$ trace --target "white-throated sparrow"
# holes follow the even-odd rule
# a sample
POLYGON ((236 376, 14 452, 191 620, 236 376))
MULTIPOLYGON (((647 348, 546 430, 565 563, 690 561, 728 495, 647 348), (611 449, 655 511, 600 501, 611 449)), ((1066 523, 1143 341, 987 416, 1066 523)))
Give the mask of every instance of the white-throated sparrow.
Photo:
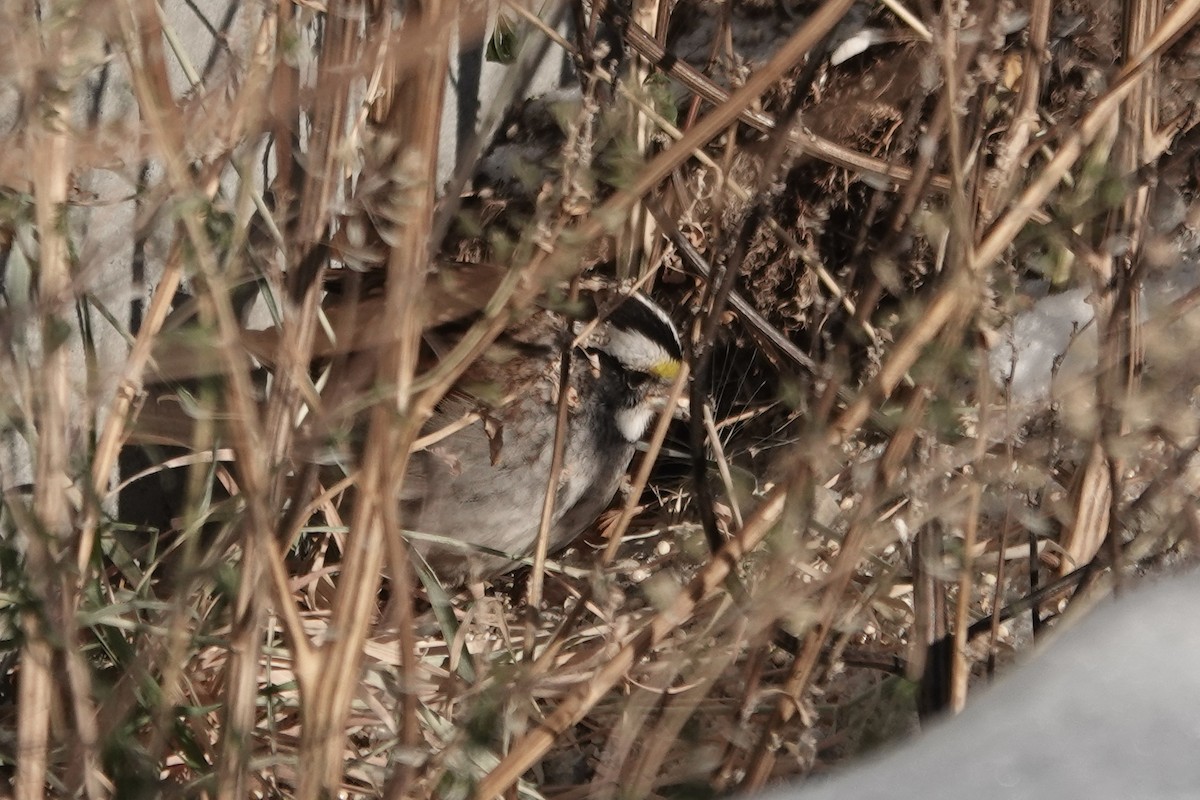
POLYGON ((548 541, 549 553, 566 546, 599 516, 615 495, 639 442, 681 366, 679 335, 666 313, 643 295, 600 291, 584 299, 588 312, 577 318, 541 309, 508 333, 468 370, 426 428, 430 433, 473 417, 472 422, 413 455, 402 493, 405 527, 417 533, 410 540, 444 582, 458 583, 472 570, 484 575, 499 574, 520 565, 512 559, 530 555, 536 544, 542 508, 550 481, 564 345, 569 350, 567 416, 561 471, 554 477, 556 494, 548 541), (424 538, 431 533, 461 546, 424 538))
MULTIPOLYGON (((549 553, 564 547, 596 519, 615 495, 639 441, 679 372, 682 358, 679 335, 665 312, 646 297, 605 288, 587 291, 579 302, 558 311, 540 307, 526 314, 470 365, 421 431, 428 444, 412 454, 398 497, 402 522, 414 547, 445 584, 459 584, 471 573, 487 576, 510 571, 534 550, 551 475, 564 354, 568 354, 566 396, 568 410, 548 541, 549 553)), ((370 301, 360 301, 355 313, 342 315, 337 306, 328 310, 337 345, 320 337, 313 351, 318 360, 346 356, 341 373, 321 398, 324 411, 304 424, 296 461, 323 449, 333 429, 362 430, 339 409, 361 408, 360 397, 369 391, 375 347, 388 336, 370 301)), ((134 439, 187 445, 191 440, 179 403, 161 403, 158 397, 144 407, 134 439)), ((207 348, 193 346, 158 358, 161 374, 176 381, 220 371, 207 348)), ((453 320, 429 327, 423 335, 431 358, 445 352, 472 320, 462 309, 449 309, 449 302, 429 315, 453 320)), ((277 331, 244 332, 242 345, 262 362, 272 364, 281 342, 277 331)))

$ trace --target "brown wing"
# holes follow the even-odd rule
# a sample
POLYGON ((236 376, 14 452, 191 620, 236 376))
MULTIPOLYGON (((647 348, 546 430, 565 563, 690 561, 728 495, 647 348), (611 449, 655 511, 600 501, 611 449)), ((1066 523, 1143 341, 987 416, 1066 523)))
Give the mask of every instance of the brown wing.
MULTIPOLYGON (((323 309, 329 327, 318 326, 310 356, 316 360, 373 349, 388 344, 396 329, 387 323, 382 286, 359 287, 360 291, 351 298, 345 294, 350 282, 335 273, 328 281, 329 294, 323 309)), ((417 305, 423 312, 422 329, 431 330, 469 317, 484 307, 506 275, 508 270, 497 264, 442 264, 421 289, 422 299, 417 305)), ((185 322, 172 332, 162 334, 154 346, 150 382, 169 383, 225 373, 230 361, 221 355, 216 335, 185 322)), ((277 328, 242 330, 238 342, 244 352, 268 367, 277 363, 284 336, 277 328)))

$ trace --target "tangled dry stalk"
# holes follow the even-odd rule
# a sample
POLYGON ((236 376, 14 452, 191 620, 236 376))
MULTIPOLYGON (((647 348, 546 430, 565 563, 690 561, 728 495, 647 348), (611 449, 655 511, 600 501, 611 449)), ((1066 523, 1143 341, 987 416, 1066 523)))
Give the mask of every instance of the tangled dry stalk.
POLYGON ((228 4, 219 59, 199 68, 180 44, 180 4, 106 0, 12 5, 0 11, 5 139, 0 151, 0 243, 3 247, 0 584, 0 775, 16 797, 676 797, 758 789, 782 777, 808 774, 913 728, 918 714, 963 707, 971 685, 1066 607, 1195 551, 1196 370, 1187 345, 1197 328, 1196 71, 1200 0, 1010 4, 699 3, 450 4, 442 1, 228 4), (645 288, 674 310, 688 339, 691 423, 661 418, 620 505, 586 542, 525 574, 452 596, 415 578, 395 493, 431 410, 523 309, 587 275, 599 272, 645 288), (1050 395, 1028 403, 998 355, 1044 289, 1084 291, 1094 318, 1072 334, 1072 349, 1091 347, 1081 370, 1056 362, 1050 395), (459 144, 453 171, 438 156, 462 53, 481 40, 508 66, 493 134, 459 144), (523 88, 548 50, 571 60, 573 92, 526 102, 523 88), (448 320, 463 321, 464 337, 427 371, 417 358, 425 331, 448 320), (330 377, 354 350, 373 352, 372 382, 350 397, 330 377), (129 87, 119 116, 86 105, 112 81, 129 87), (134 282, 113 295, 113 257, 134 282), (122 203, 134 210, 123 224, 99 224, 122 203), (1169 277, 1182 291, 1154 294, 1169 277))

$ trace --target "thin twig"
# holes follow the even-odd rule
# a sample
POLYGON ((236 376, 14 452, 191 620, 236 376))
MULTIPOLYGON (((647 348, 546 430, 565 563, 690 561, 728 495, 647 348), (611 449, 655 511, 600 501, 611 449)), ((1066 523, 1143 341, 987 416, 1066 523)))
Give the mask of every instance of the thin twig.
POLYGON ((627 672, 634 664, 665 639, 667 635, 689 619, 697 605, 729 575, 734 566, 768 534, 782 513, 792 487, 788 482, 777 486, 767 495, 743 528, 730 538, 688 585, 678 593, 670 606, 659 613, 588 680, 568 694, 539 726, 516 741, 506 757, 480 781, 473 796, 478 800, 492 800, 503 793, 550 748, 561 734, 581 719, 627 672))

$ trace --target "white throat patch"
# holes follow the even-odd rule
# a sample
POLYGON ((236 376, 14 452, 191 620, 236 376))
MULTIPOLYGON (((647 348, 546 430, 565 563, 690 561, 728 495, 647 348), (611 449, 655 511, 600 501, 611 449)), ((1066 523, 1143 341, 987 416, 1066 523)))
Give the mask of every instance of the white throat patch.
POLYGON ((615 422, 618 429, 624 439, 631 443, 639 441, 645 433, 654 414, 654 410, 645 404, 640 404, 635 407, 618 409, 615 414, 615 422))

